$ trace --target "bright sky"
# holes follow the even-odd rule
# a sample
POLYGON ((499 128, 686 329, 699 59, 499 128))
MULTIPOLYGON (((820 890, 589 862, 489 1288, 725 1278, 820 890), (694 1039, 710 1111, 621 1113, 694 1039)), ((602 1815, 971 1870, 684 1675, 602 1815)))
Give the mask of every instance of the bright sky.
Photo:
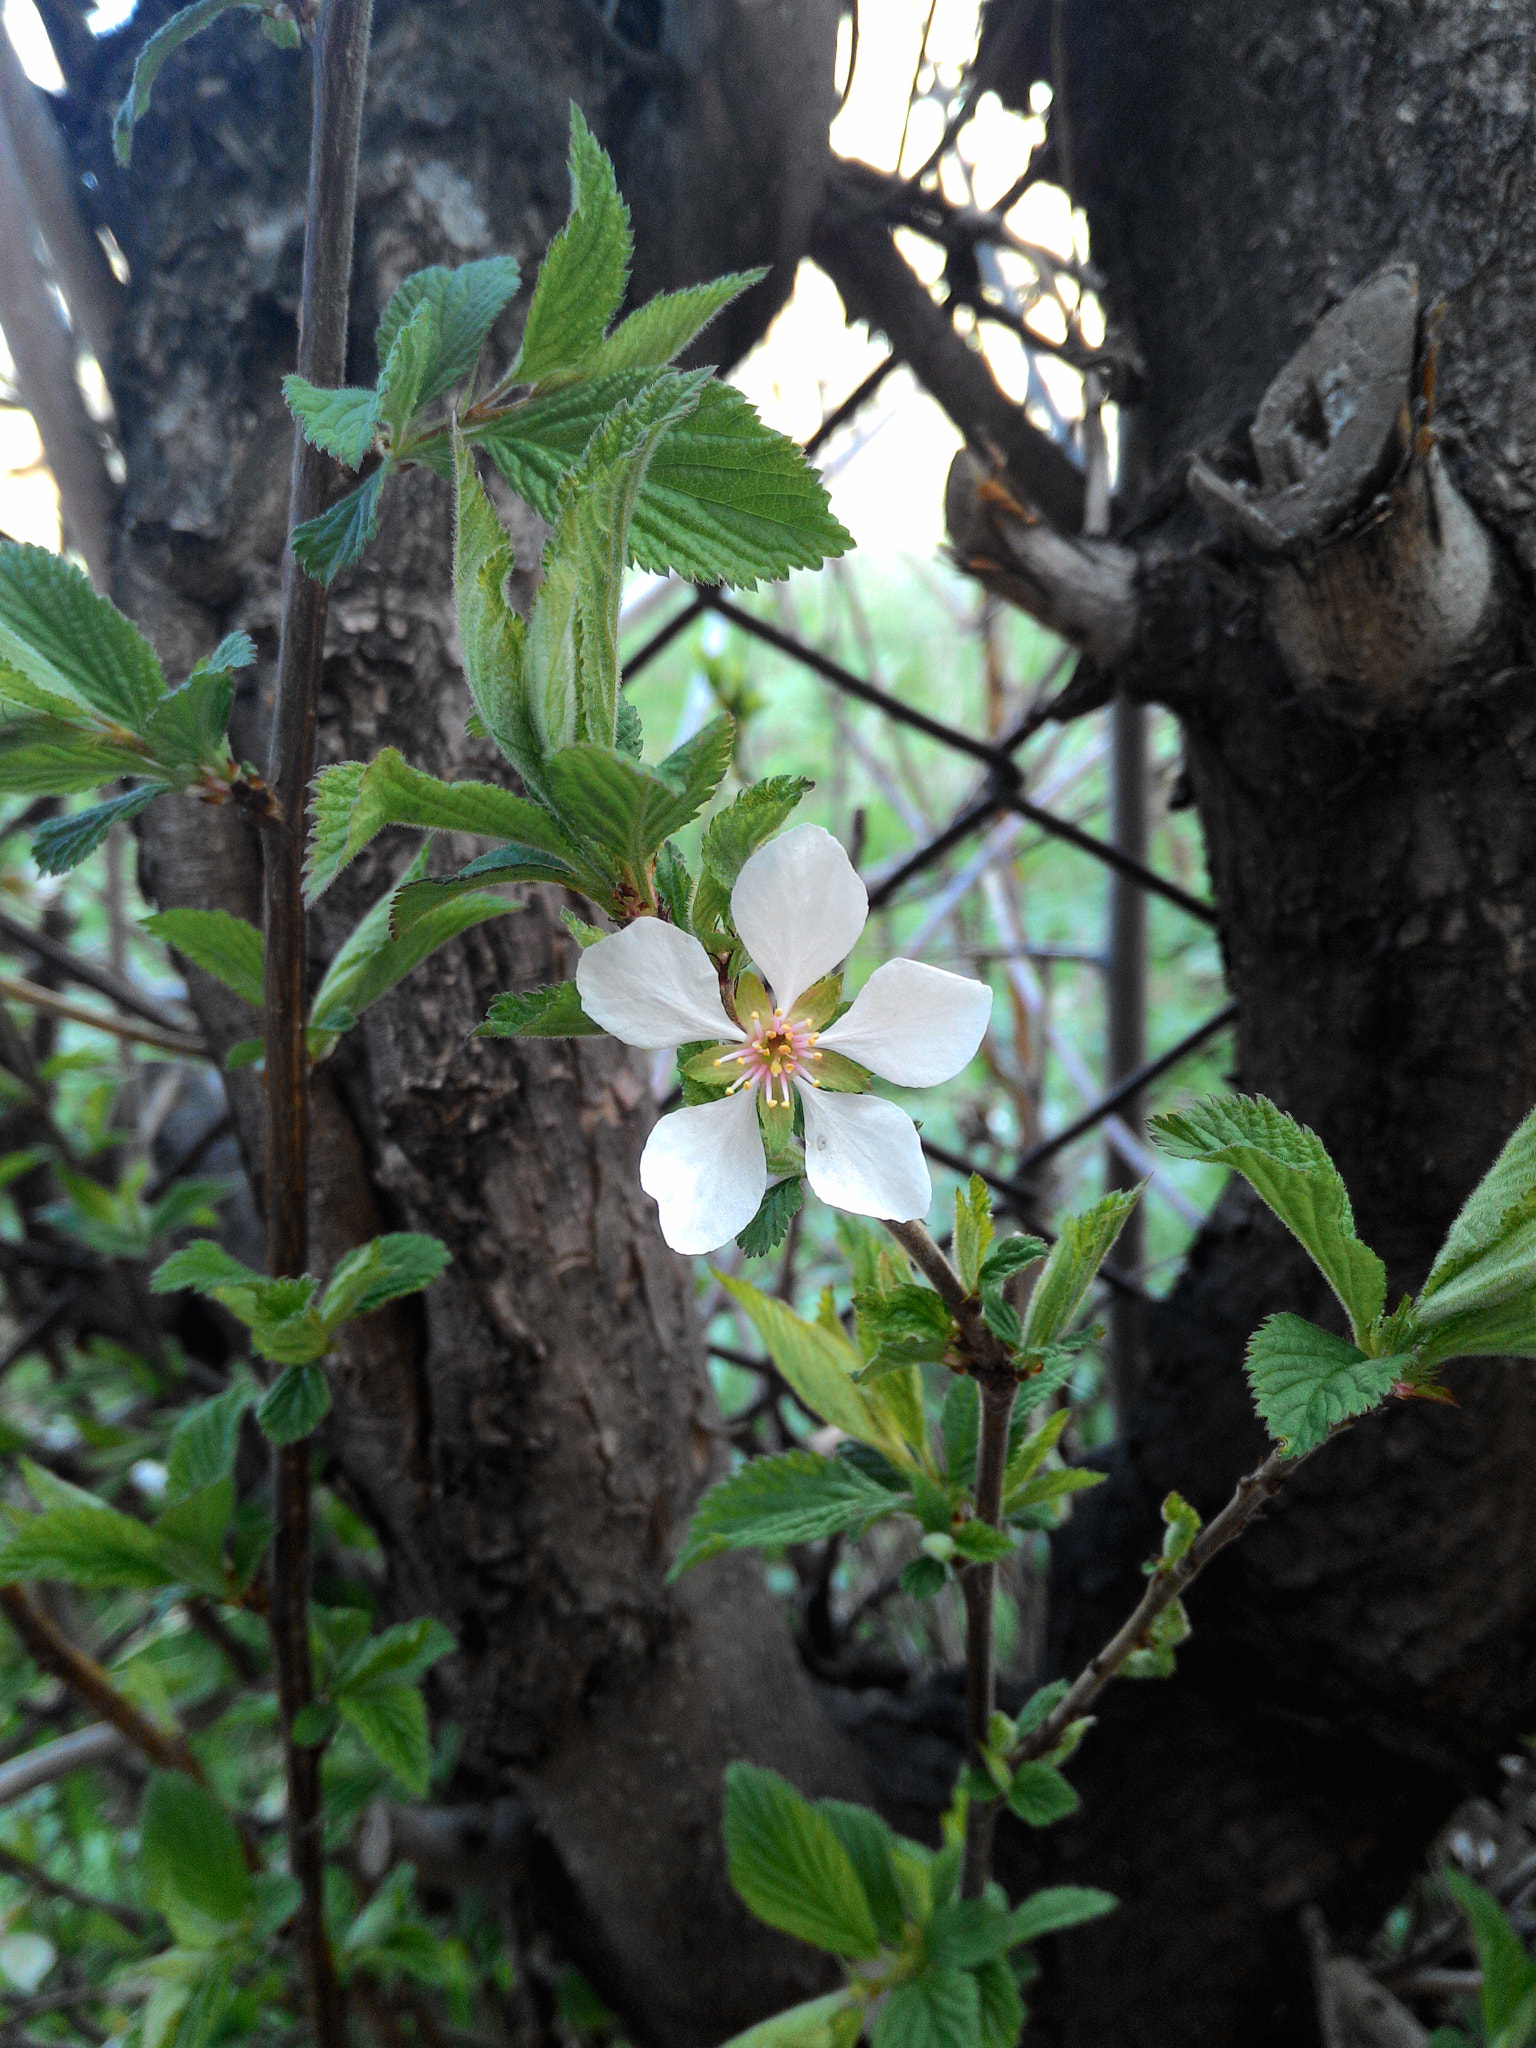
MULTIPOLYGON (((941 544, 943 479, 960 438, 943 414, 904 371, 895 373, 852 428, 826 450, 828 484, 836 511, 867 554, 932 556, 941 544)), ((924 161, 943 132, 938 104, 919 101, 907 120, 908 97, 921 59, 924 83, 953 88, 976 45, 980 0, 863 0, 863 31, 847 100, 831 132, 838 153, 908 175, 924 161)), ((770 423, 799 440, 810 437, 822 419, 880 360, 884 352, 863 327, 848 328, 837 291, 823 273, 804 262, 792 297, 763 341, 733 375, 770 423)), ((972 191, 957 168, 945 166, 946 195, 956 203, 993 204, 1010 186, 1045 133, 1038 117, 1013 114, 988 94, 959 140, 972 191)), ((58 504, 29 418, 0 408, 0 526, 16 537, 59 546, 58 504)), ((1086 254, 1086 231, 1059 189, 1035 185, 1008 216, 1019 237, 1067 257, 1086 254)), ((31 78, 47 90, 63 85, 33 0, 3 0, 3 22, 31 78)), ((1027 364, 1019 339, 988 322, 979 343, 1001 385, 1020 403, 1025 399, 1027 364)), ((1081 414, 1080 380, 1049 357, 1038 357, 1039 373, 1057 410, 1068 419, 1081 414)), ((943 260, 933 246, 903 232, 897 236, 919 276, 936 282, 943 260)), ((106 29, 131 10, 132 0, 102 0, 91 25, 106 29)), ((838 83, 846 78, 852 24, 845 18, 838 48, 838 83)), ((10 361, 0 344, 0 375, 9 379, 10 361)), ((1095 309, 1089 307, 1083 321, 1091 335, 1095 309)))

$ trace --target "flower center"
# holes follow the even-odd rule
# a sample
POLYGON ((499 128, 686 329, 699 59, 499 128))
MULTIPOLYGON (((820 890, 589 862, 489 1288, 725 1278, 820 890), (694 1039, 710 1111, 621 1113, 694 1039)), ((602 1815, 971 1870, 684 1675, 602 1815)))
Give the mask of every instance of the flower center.
POLYGON ((812 1079, 806 1068, 820 1056, 814 1050, 818 1034, 803 1018, 787 1017, 775 1009, 766 1020, 756 1011, 744 1020, 751 1035, 747 1043, 730 1056, 743 1070, 731 1092, 761 1084, 766 1102, 790 1104, 790 1082, 799 1074, 812 1079))

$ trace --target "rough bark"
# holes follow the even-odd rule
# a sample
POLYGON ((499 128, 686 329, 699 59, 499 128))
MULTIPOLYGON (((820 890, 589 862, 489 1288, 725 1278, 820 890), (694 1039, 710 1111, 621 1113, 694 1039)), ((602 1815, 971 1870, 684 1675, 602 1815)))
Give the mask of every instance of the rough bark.
MULTIPOLYGON (((1143 637, 1131 680, 1178 711, 1205 833, 1228 978, 1241 1007, 1236 1083, 1268 1095, 1321 1132, 1351 1187, 1361 1233, 1388 1261, 1390 1298, 1417 1282, 1458 1205, 1536 1094, 1536 1019, 1530 998, 1536 713, 1529 657, 1536 435, 1532 412, 1532 9, 1487 1, 1416 8, 1188 0, 1157 10, 1067 2, 1061 39, 1074 194, 1087 206, 1114 316, 1136 339, 1148 378, 1132 437, 1146 486, 1118 532, 1139 553, 1143 637), (1264 489, 1263 455, 1247 432, 1272 382, 1333 305, 1389 262, 1415 265, 1424 304, 1440 301, 1434 453, 1412 458, 1420 488, 1458 491, 1493 558, 1497 616, 1423 670, 1338 654, 1382 621, 1383 589, 1342 560, 1343 528, 1302 535, 1303 579, 1348 631, 1297 636, 1287 551, 1207 516, 1184 488, 1193 456, 1264 489)), ((1058 1870, 1117 1890, 1122 1912, 1065 1943, 1041 2006, 1051 2039, 1132 2048, 1297 2042, 1314 2036, 1300 1909, 1312 1900, 1348 1946, 1402 1889, 1448 1808, 1529 1725, 1536 1691, 1536 1383, 1527 1364, 1482 1362, 1452 1368, 1456 1409, 1402 1404, 1332 1446, 1191 1600, 1196 1633, 1171 1684, 1119 1689, 1077 1769, 1085 1809, 1054 1845, 1058 1870)), ((1273 1309, 1336 1317, 1321 1283, 1251 1200, 1225 1199, 1171 1301, 1149 1318, 1149 1373, 1102 1488, 1084 1504, 1054 1560, 1053 1657, 1070 1668, 1134 1598, 1163 1493, 1175 1486, 1209 1512, 1260 1449, 1240 1371, 1245 1337, 1273 1309)))
MULTIPOLYGON (((470 1041, 492 995, 569 974, 569 943, 545 900, 461 940, 371 1014, 317 1081, 312 1249, 319 1270, 378 1228, 422 1228, 446 1239, 455 1261, 423 1306, 379 1313, 348 1337, 335 1376, 334 1475, 382 1534, 396 1611, 439 1613, 462 1647, 441 1670, 439 1704, 464 1730, 462 1790, 520 1796, 531 1818, 538 1911, 640 2039, 676 2045, 711 2041, 822 1983, 823 1961, 752 1923, 727 1888, 719 1825, 722 1768, 735 1755, 772 1763, 813 1792, 859 1785, 859 1768, 804 1675, 759 1574, 746 1564, 663 1585, 688 1509, 722 1454, 686 1267, 664 1248, 635 1174, 649 1112, 642 1075, 619 1047, 470 1041)), ((77 114, 77 141, 134 275, 114 373, 129 475, 118 536, 117 591, 177 675, 230 628, 251 630, 261 654, 236 735, 255 758, 271 672, 290 434, 278 381, 293 359, 307 116, 302 68, 225 23, 167 70, 125 181, 107 160, 105 110, 124 83, 120 58, 77 114)), ((372 327, 390 291, 410 269, 510 249, 531 270, 566 209, 566 104, 578 97, 621 161, 670 161, 692 196, 683 212, 630 172, 646 288, 768 260, 785 290, 802 223, 817 201, 803 136, 828 113, 804 78, 761 62, 765 36, 816 59, 830 96, 832 13, 826 5, 703 5, 668 12, 682 59, 650 83, 607 61, 582 11, 465 0, 379 7, 361 179, 353 332, 356 373, 372 378, 372 327), (731 213, 743 179, 754 203, 731 213)), ((333 593, 321 757, 365 758, 387 743, 440 774, 497 774, 494 750, 468 740, 450 597, 450 511, 440 485, 420 474, 396 492, 369 560, 333 593)), ((168 802, 154 810, 140 844, 147 894, 259 916, 257 849, 235 814, 168 802)), ((386 835, 323 901, 313 944, 318 970, 409 855, 400 835, 386 835)), ((194 998, 217 1045, 250 1035, 250 1012, 215 984, 194 975, 194 998)), ((253 1182, 261 1186, 259 1082, 247 1074, 231 1090, 253 1182)), ((513 503, 521 562, 537 561, 538 525, 513 503)))

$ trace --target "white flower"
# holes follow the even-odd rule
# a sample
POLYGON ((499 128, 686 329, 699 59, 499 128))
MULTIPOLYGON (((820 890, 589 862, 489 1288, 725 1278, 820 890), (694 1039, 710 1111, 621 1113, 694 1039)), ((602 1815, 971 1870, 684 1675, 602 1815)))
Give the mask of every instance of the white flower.
POLYGON ((759 1110, 787 1136, 792 1083, 803 1109, 806 1178, 822 1201, 854 1213, 905 1221, 925 1217, 933 1190, 916 1128, 896 1105, 866 1092, 866 1069, 900 1086, 927 1087, 954 1077, 974 1055, 990 1018, 991 992, 985 984, 907 959, 879 966, 843 1017, 823 1029, 839 998, 839 983, 826 980, 855 944, 869 915, 866 889, 839 843, 819 827, 803 824, 753 853, 740 872, 730 899, 737 932, 767 986, 744 974, 732 995, 741 1023, 727 1015, 715 966, 699 941, 673 924, 645 916, 583 952, 575 975, 582 1006, 592 1021, 631 1046, 654 1051, 709 1040, 709 1076, 731 1085, 724 1098, 680 1109, 658 1121, 641 1156, 640 1184, 658 1203, 663 1236, 677 1252, 701 1254, 729 1242, 753 1219, 770 1181, 759 1110))

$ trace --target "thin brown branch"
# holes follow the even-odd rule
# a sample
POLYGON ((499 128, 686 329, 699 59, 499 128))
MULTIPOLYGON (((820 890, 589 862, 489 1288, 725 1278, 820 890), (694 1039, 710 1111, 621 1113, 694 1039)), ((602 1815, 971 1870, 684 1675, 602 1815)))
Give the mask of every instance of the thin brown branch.
POLYGON ((98 1029, 126 1043, 140 1044, 189 1058, 211 1059, 213 1055, 203 1039, 184 1033, 163 1031, 151 1026, 136 1024, 94 1010, 25 979, 0 973, 0 998, 26 1004, 59 1017, 98 1029))
POLYGON ((0 1586, 0 1609, 15 1630, 33 1661, 67 1686, 103 1720, 115 1728, 152 1763, 161 1768, 183 1772, 202 1782, 202 1771, 179 1733, 169 1733, 146 1718, 113 1684, 103 1668, 68 1640, 54 1622, 31 1601, 21 1586, 0 1586))
POLYGON ((97 586, 105 588, 110 568, 110 510, 113 493, 98 432, 88 416, 75 372, 75 345, 49 293, 35 253, 37 223, 8 123, 0 112, 0 321, 15 367, 21 395, 36 424, 60 497, 68 539, 79 549, 97 586))
POLYGON ((133 1907, 87 1893, 58 1878, 10 1850, 0 1846, 0 1871, 44 1894, 80 1908, 101 1913, 116 1920, 128 1933, 138 1936, 146 1931, 147 1923, 144 1916, 133 1907))
MULTIPOLYGON (((971 1564, 960 1580, 967 1613, 966 1722, 968 1761, 979 1766, 996 1704, 995 1615, 997 1568, 996 1562, 971 1564)), ((1018 1385, 1012 1374, 978 1374, 981 1404, 975 1502, 977 1519, 995 1529, 1001 1526, 1003 1487, 1010 1423, 1018 1385)), ((990 1875, 992 1841, 997 1811, 996 1801, 972 1798, 967 1810, 961 1897, 980 1898, 990 1875)))
POLYGON ((164 1032, 179 1032, 183 1027, 175 1013, 145 994, 130 981, 74 951, 70 946, 31 926, 0 907, 0 938, 55 968, 69 980, 105 996, 123 1010, 140 1017, 164 1032))
POLYGON ((999 389, 982 358, 955 330, 948 311, 937 305, 896 249, 883 216, 884 179, 860 166, 842 166, 830 182, 826 201, 812 233, 810 253, 837 285, 850 320, 863 320, 886 335, 892 349, 952 419, 968 443, 1001 449, 1011 474, 1043 516, 1065 534, 1081 529, 1084 478, 1064 449, 1028 421, 1024 412, 999 389))
POLYGON ((1017 1744, 1010 1759, 1015 1765, 1044 1756, 1058 1745, 1070 1724, 1084 1716, 1134 1651, 1146 1647, 1153 1623, 1194 1581, 1217 1554, 1243 1533, 1286 1480, 1312 1453, 1289 1457, 1276 1450, 1256 1469, 1240 1479, 1230 1500, 1217 1516, 1203 1527, 1188 1550, 1173 1564, 1160 1564, 1149 1578, 1145 1592, 1130 1615, 1085 1666, 1056 1707, 1036 1729, 1017 1744))
MULTIPOLYGON (((308 1252, 310 1103, 307 1043, 307 935, 302 888, 305 801, 315 764, 317 712, 327 610, 327 590, 302 572, 290 549, 285 557, 276 699, 269 778, 276 792, 275 813, 263 832, 265 913, 266 1191, 269 1272, 276 1278, 303 1274, 308 1252)), ((316 2048, 347 2048, 346 2004, 324 1926, 319 1750, 295 1744, 292 1724, 314 1693, 309 1641, 311 1513, 309 1444, 302 1440, 274 1450, 275 1530, 270 1567, 270 1619, 285 1751, 289 1861, 304 1896, 297 1924, 316 2048)), ((360 138, 373 0, 327 0, 314 44, 313 117, 297 369, 309 382, 330 388, 344 383, 360 138)), ((335 482, 335 466, 296 429, 290 493, 290 529, 322 511, 335 482)))
POLYGON ((899 1222, 886 1219, 885 1228, 929 1281, 951 1312, 958 1316, 966 1307, 968 1298, 963 1285, 942 1251, 921 1222, 899 1222))
POLYGON ((67 302, 72 323, 105 370, 108 365, 123 293, 100 242, 83 217, 76 196, 76 183, 62 137, 44 102, 44 94, 27 78, 10 37, 0 38, 0 116, 6 123, 34 213, 46 242, 51 266, 67 302))

